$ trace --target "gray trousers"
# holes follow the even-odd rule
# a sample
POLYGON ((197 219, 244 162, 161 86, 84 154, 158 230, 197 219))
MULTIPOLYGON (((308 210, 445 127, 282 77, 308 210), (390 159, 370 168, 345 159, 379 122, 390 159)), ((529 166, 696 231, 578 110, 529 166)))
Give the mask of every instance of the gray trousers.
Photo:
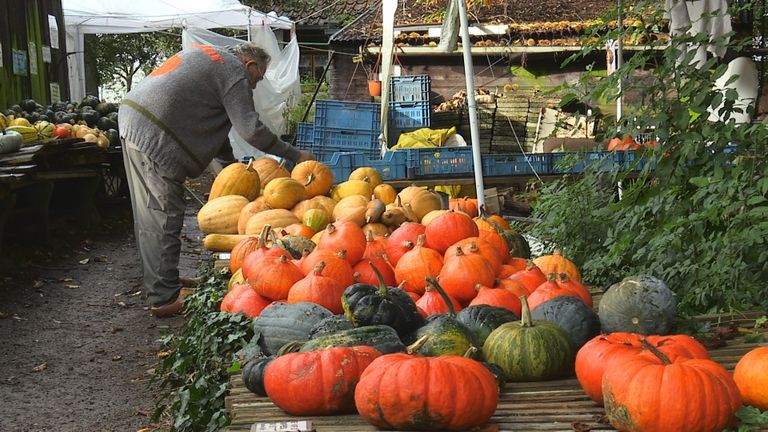
POLYGON ((165 176, 159 167, 128 142, 123 141, 123 158, 131 199, 134 222, 135 237, 142 264, 144 288, 151 306, 161 306, 175 301, 179 294, 181 286, 178 267, 181 249, 181 233, 185 211, 184 190, 182 182, 165 176))

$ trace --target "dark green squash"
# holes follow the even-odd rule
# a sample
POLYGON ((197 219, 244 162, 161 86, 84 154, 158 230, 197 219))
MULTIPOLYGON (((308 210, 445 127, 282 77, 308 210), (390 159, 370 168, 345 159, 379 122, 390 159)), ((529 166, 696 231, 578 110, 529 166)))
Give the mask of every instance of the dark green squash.
POLYGON ((509 249, 510 256, 519 258, 530 259, 531 255, 529 243, 521 234, 513 230, 507 230, 500 233, 506 241, 509 249))
POLYGON ((330 347, 345 346, 347 347, 365 345, 371 346, 383 354, 387 354, 404 351, 405 347, 393 328, 385 325, 375 325, 353 328, 340 331, 334 334, 330 334, 310 340, 303 345, 300 351, 308 351, 324 349, 330 347))
POLYGON ((335 316, 328 317, 322 320, 315 325, 310 332, 310 339, 314 339, 325 336, 334 334, 343 330, 354 328, 353 324, 349 321, 345 315, 333 315, 335 316))
POLYGON ((253 393, 260 396, 266 396, 266 392, 264 388, 264 372, 267 366, 276 356, 269 356, 254 359, 245 364, 242 370, 242 379, 246 388, 253 393))
MULTIPOLYGON (((312 252, 316 246, 314 242, 302 236, 286 235, 274 242, 279 247, 289 252, 294 259, 300 259, 303 255, 305 250, 309 252, 312 252)), ((273 239, 278 237, 273 233, 273 239)))
POLYGON ((387 325, 395 329, 401 338, 410 334, 424 324, 424 318, 420 315, 412 298, 402 289, 395 287, 387 287, 378 269, 371 263, 379 281, 379 287, 358 282, 346 288, 342 295, 342 305, 348 319, 357 327, 382 324, 387 325))
POLYGON ((637 333, 645 335, 667 335, 673 330, 673 321, 677 311, 676 307, 677 302, 673 292, 660 279, 647 275, 627 277, 613 285, 605 292, 600 301, 598 313, 604 333, 621 332, 637 333))
POLYGON ((520 318, 508 309, 487 305, 474 305, 466 308, 457 313, 457 319, 471 330, 479 347, 482 346, 489 334, 499 326, 507 322, 516 321, 520 318))
POLYGON ((497 382, 500 391, 504 389, 506 381, 505 374, 504 370, 498 364, 491 363, 484 361, 479 362, 490 371, 493 375, 497 382))
POLYGON ((487 361, 498 365, 504 370, 506 379, 510 381, 537 381, 558 378, 572 369, 574 356, 573 347, 566 333, 556 325, 546 321, 533 321, 527 302, 521 295, 522 307, 522 319, 518 322, 510 322, 501 325, 490 334, 483 345, 483 353, 487 361))
POLYGON ((597 315, 592 309, 584 304, 580 299, 570 296, 557 296, 538 305, 531 313, 533 319, 548 321, 559 326, 566 333, 573 344, 576 351, 588 341, 596 336, 600 333, 600 322, 597 315))
POLYGON ((291 304, 281 302, 273 304, 264 309, 258 317, 254 319, 254 333, 259 336, 259 345, 264 353, 268 355, 276 354, 280 348, 290 342, 304 342, 309 340, 310 331, 322 320, 333 315, 330 311, 323 307, 309 302, 302 302, 291 304))
POLYGON ((419 328, 415 333, 412 339, 417 341, 409 348, 409 352, 413 352, 427 356, 454 355, 464 355, 476 345, 473 332, 465 325, 457 319, 455 309, 447 295, 437 281, 431 278, 427 278, 428 283, 441 295, 449 310, 446 314, 433 315, 428 318, 425 325, 419 328))

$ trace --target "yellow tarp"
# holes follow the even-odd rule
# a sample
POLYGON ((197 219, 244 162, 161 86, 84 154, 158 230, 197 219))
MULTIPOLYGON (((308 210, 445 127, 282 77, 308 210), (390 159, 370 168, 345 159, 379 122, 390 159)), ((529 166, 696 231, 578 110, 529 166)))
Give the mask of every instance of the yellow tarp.
POLYGON ((447 139, 454 135, 457 132, 455 126, 447 129, 438 129, 424 128, 409 132, 404 132, 399 136, 397 144, 391 148, 394 150, 412 148, 427 148, 443 146, 447 139))

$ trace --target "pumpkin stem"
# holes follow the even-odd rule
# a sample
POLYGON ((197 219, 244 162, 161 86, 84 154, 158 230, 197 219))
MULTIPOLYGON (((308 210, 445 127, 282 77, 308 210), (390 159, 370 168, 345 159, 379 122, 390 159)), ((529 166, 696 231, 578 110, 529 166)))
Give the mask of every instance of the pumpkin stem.
POLYGON ((255 171, 257 170, 253 167, 253 163, 255 159, 250 159, 245 168, 246 171, 255 171))
POLYGON ((366 237, 366 241, 368 242, 372 242, 375 240, 373 234, 372 230, 367 230, 366 232, 365 230, 366 237))
POLYGON ((322 272, 326 265, 324 261, 320 261, 315 267, 314 270, 314 274, 319 276, 322 272))
POLYGON ((468 358, 473 358, 475 354, 478 350, 477 347, 471 345, 467 350, 463 356, 463 357, 468 358))
POLYGON ((417 241, 416 245, 420 247, 423 247, 425 244, 426 239, 425 234, 419 234, 417 237, 417 241))
POLYGON ((474 286, 474 289, 479 292, 482 287, 482 284, 478 283, 474 286))
POLYGON ((536 264, 531 259, 527 259, 526 262, 526 270, 530 270, 536 267, 536 264))
POLYGON ((314 173, 310 172, 307 177, 306 181, 303 186, 308 186, 314 179, 314 173))
POLYGON ((456 256, 461 256, 465 254, 460 246, 457 246, 456 249, 456 256))
POLYGON ((379 294, 383 297, 388 297, 389 293, 388 288, 385 282, 381 273, 372 261, 368 261, 376 275, 379 285, 379 294))
POLYGON ((326 230, 326 234, 331 234, 335 232, 336 230, 336 228, 333 223, 331 223, 327 225, 326 230))
POLYGON ((532 327, 532 321, 531 312, 527 301, 526 296, 520 296, 521 303, 522 307, 521 318, 521 327, 532 327))
POLYGON ((640 338, 639 341, 643 346, 645 348, 649 350, 656 356, 666 365, 672 364, 672 362, 667 355, 662 352, 657 348, 648 342, 646 338, 640 338))
POLYGON ((424 335, 406 348, 406 353, 408 354, 412 354, 420 349, 428 340, 430 336, 428 335, 424 335))
POLYGON ((426 281, 436 289, 442 298, 447 307, 449 311, 449 315, 452 317, 456 317, 456 312, 450 297, 448 295, 439 284, 436 280, 430 277, 426 277, 426 281))
POLYGON ((470 252, 474 253, 478 253, 479 252, 479 248, 475 242, 470 242, 469 246, 468 247, 470 252))
POLYGON ((285 254, 281 254, 279 259, 281 264, 285 264, 288 260, 288 259, 285 254))
POLYGON ((262 228, 262 230, 258 238, 257 245, 258 248, 260 249, 265 247, 267 242, 270 230, 272 229, 270 224, 265 224, 262 228))
POLYGON ((566 273, 560 273, 559 275, 560 281, 566 283, 570 281, 570 279, 566 273))
POLYGON ((408 283, 406 282, 408 281, 404 280, 399 283, 397 287, 398 289, 405 290, 405 285, 408 283))
POLYGON ((556 282, 557 278, 557 274, 553 272, 547 274, 547 280, 550 282, 556 282))

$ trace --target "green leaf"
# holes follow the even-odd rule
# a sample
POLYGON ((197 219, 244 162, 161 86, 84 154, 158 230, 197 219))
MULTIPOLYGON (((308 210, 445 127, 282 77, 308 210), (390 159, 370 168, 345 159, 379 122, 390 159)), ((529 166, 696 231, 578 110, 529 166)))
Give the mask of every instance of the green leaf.
POLYGON ((694 177, 689 180, 690 183, 700 188, 702 188, 707 187, 710 183, 709 179, 708 179, 704 177, 694 177))

